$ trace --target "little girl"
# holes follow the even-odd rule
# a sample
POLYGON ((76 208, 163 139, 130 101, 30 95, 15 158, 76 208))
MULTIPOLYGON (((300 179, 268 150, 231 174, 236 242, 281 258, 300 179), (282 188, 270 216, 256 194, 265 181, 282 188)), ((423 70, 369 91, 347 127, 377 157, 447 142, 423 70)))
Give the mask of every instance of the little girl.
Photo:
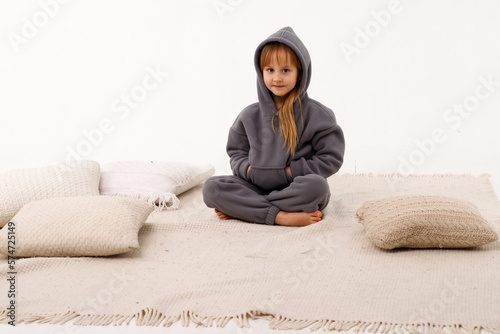
POLYGON ((338 126, 333 112, 322 104, 308 97, 307 91, 311 78, 311 61, 307 49, 290 27, 285 27, 264 40, 257 48, 254 60, 257 73, 258 102, 246 107, 239 115, 230 129, 226 148, 234 176, 215 176, 208 179, 203 186, 203 195, 205 204, 216 212, 220 219, 241 219, 249 222, 273 225, 302 226, 308 225, 321 221, 322 211, 329 202, 330 192, 326 178, 337 172, 342 165, 345 145, 342 129, 338 126))

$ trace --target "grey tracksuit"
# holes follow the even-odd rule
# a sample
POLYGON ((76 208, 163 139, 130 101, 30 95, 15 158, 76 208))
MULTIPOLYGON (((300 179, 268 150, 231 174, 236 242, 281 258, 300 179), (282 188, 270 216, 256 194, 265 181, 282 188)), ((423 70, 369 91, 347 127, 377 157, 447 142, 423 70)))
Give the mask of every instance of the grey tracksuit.
POLYGON ((328 204, 330 193, 326 178, 337 172, 342 165, 345 145, 342 129, 338 126, 333 111, 307 96, 307 91, 311 78, 311 62, 307 49, 290 27, 285 27, 264 40, 257 48, 254 59, 257 76, 257 85, 259 102, 246 107, 239 115, 230 129, 226 148, 234 176, 215 176, 208 179, 203 186, 203 195, 205 203, 208 207, 215 208, 235 218, 255 223, 274 224, 275 217, 279 211, 296 212, 300 211, 309 212, 322 209, 328 204), (297 102, 294 107, 294 112, 298 136, 298 143, 295 155, 291 156, 283 146, 284 141, 279 131, 279 125, 275 116, 275 135, 271 122, 276 109, 271 93, 265 85, 260 67, 260 53, 265 44, 276 41, 285 44, 293 50, 300 60, 303 70, 300 92, 302 116, 297 102), (292 177, 284 169, 290 165, 292 177), (248 165, 252 167, 247 176, 248 165))

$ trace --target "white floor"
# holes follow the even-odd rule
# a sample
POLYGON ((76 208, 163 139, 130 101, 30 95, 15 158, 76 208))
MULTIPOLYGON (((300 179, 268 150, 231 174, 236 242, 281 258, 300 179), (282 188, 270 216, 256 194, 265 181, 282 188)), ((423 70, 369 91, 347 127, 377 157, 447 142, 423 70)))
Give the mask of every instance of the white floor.
MULTIPOLYGON (((250 321, 251 328, 240 328, 231 322, 224 328, 211 327, 209 328, 198 328, 193 325, 186 327, 182 327, 179 322, 169 327, 141 327, 133 325, 123 326, 74 326, 70 323, 63 325, 31 324, 20 324, 14 327, 9 325, 0 325, 0 334, 25 334, 29 333, 52 334, 137 334, 154 334, 158 333, 193 334, 278 334, 298 334, 311 333, 309 329, 281 331, 268 329, 267 321, 263 320, 257 320, 255 321, 250 321)), ((500 176, 492 176, 490 180, 494 188, 498 198, 500 198, 500 176)), ((355 333, 354 329, 343 333, 355 333)), ((488 333, 484 331, 482 333, 488 333)))
POLYGON ((261 320, 251 322, 252 328, 240 328, 231 322, 224 328, 211 327, 207 328, 197 328, 193 325, 189 327, 182 327, 179 323, 175 324, 170 327, 139 327, 134 325, 124 326, 108 326, 104 327, 90 326, 54 325, 25 325, 21 324, 14 327, 6 325, 0 325, 0 333, 7 334, 13 333, 18 334, 32 333, 49 334, 137 334, 155 334, 159 333, 192 334, 262 334, 266 333, 279 334, 296 334, 311 333, 309 329, 282 331, 269 330, 265 320, 261 320))

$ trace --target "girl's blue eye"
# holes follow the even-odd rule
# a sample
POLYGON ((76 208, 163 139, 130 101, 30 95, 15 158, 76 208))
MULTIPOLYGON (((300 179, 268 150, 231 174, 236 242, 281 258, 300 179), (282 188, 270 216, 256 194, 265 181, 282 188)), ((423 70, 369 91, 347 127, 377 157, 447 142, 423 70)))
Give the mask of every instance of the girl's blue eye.
POLYGON ((287 72, 291 71, 288 69, 284 69, 283 72, 287 73, 287 72))

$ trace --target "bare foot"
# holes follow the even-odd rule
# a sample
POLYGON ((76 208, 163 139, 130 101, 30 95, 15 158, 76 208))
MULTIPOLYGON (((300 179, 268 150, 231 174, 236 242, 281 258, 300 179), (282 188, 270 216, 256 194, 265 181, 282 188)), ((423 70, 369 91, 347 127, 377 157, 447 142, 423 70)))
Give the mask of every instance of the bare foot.
POLYGON ((305 226, 316 223, 321 221, 322 214, 319 210, 312 212, 286 212, 282 211, 278 212, 275 218, 275 224, 279 225, 290 226, 305 226))
POLYGON ((234 217, 228 215, 216 209, 215 210, 215 211, 217 215, 219 218, 219 219, 223 220, 234 219, 234 217))

